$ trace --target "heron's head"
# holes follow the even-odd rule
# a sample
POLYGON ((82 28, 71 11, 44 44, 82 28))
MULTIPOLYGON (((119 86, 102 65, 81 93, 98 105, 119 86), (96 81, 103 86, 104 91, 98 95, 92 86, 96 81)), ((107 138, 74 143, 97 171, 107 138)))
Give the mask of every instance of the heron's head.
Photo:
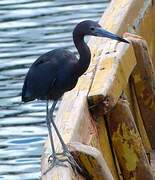
POLYGON ((76 25, 75 32, 76 30, 80 32, 78 33, 83 36, 86 35, 88 35, 100 37, 104 37, 116 40, 122 42, 129 43, 128 41, 121 37, 117 35, 103 29, 97 22, 89 20, 84 21, 80 22, 77 26, 76 25))

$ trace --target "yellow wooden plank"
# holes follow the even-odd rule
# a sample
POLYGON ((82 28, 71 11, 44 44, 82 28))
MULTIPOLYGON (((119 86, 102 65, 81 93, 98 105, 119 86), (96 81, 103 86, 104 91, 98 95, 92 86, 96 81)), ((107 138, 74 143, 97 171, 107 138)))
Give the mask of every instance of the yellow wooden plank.
POLYGON ((112 0, 112 1, 108 9, 107 10, 103 15, 100 21, 103 27, 107 29, 116 33, 121 34, 128 30, 129 29, 131 30, 135 24, 137 21, 137 23, 140 21, 144 14, 147 8, 147 7, 151 6, 151 0, 122 0, 112 0))
POLYGON ((144 18, 143 18, 138 31, 138 34, 145 39, 148 45, 150 54, 151 56, 154 67, 155 67, 155 57, 154 59, 155 55, 155 20, 154 22, 155 14, 155 2, 153 2, 154 0, 152 1, 152 5, 146 12, 144 18))
MULTIPOLYGON (((100 52, 100 56, 97 58, 99 62, 98 61, 98 66, 97 70, 95 74, 94 80, 89 93, 89 101, 97 95, 101 97, 106 101, 105 96, 108 97, 108 104, 115 104, 120 94, 124 84, 126 83, 131 72, 136 63, 134 56, 134 54, 130 52, 128 57, 126 57, 126 63, 123 68, 119 64, 123 63, 123 57, 121 63, 117 57, 120 52, 122 53, 118 56, 124 56, 122 49, 124 48, 125 51, 126 45, 121 43, 114 42, 107 40, 101 39, 97 41, 98 51, 100 52), (111 67, 106 67, 106 61, 110 60, 111 67), (105 62, 105 69, 102 68, 105 62), (106 43, 106 47, 102 45, 106 43), (123 71, 124 75, 120 72, 123 71), (117 77, 111 77, 115 75, 117 77), (121 75, 119 78, 119 73, 121 75), (109 96, 111 96, 110 98, 109 100, 109 96), (104 55, 107 54, 109 55, 104 55)), ((118 0, 114 0, 110 5, 109 9, 106 11, 100 21, 103 27, 115 33, 120 34, 124 32, 129 30, 131 31, 133 26, 137 26, 137 24, 141 22, 141 18, 144 16, 145 12, 151 5, 151 1, 139 0, 126 0, 122 1, 118 0)), ((100 97, 97 101, 101 101, 100 97)))
POLYGON ((118 52, 110 57, 105 57, 98 66, 95 76, 89 95, 89 100, 92 102, 91 98, 95 98, 93 97, 99 95, 106 102, 108 98, 107 106, 107 110, 111 109, 114 106, 122 92, 128 82, 129 77, 134 68, 136 64, 136 61, 133 50, 131 46, 129 47, 125 46, 121 43, 118 47, 119 51, 120 50, 119 54, 118 52))
POLYGON ((96 128, 96 136, 93 138, 97 138, 95 142, 98 142, 98 145, 92 144, 92 146, 97 147, 101 152, 103 156, 106 161, 108 166, 110 169, 115 180, 119 179, 118 174, 116 170, 116 167, 110 144, 108 135, 107 128, 104 117, 103 118, 103 114, 100 110, 100 107, 98 106, 93 107, 95 108, 91 108, 91 113, 93 118, 94 124, 96 128))
POLYGON ((150 157, 151 161, 151 168, 153 172, 154 176, 155 179, 155 151, 154 149, 151 153, 151 159, 150 157))
POLYGON ((154 68, 152 62, 152 60, 150 56, 147 44, 145 40, 134 35, 128 34, 128 39, 132 42, 137 62, 137 66, 132 74, 132 81, 135 94, 140 111, 143 122, 149 139, 152 147, 153 149, 155 146, 155 137, 154 132, 155 124, 154 120, 155 114, 155 75, 154 68))
POLYGON ((138 104, 137 99, 135 94, 135 90, 132 81, 131 83, 131 88, 133 100, 133 104, 135 117, 135 121, 137 125, 139 132, 141 136, 144 147, 146 152, 149 153, 150 153, 152 148, 151 147, 151 146, 146 130, 144 126, 143 120, 142 119, 140 110, 138 104))
POLYGON ((87 171, 90 177, 94 180, 116 180, 116 178, 114 178, 109 168, 107 163, 103 157, 101 152, 97 149, 93 147, 79 143, 76 142, 76 143, 73 142, 68 145, 74 150, 74 155, 77 160, 87 171))
POLYGON ((123 100, 120 99, 116 105, 111 111, 108 115, 109 119, 108 118, 109 129, 111 133, 113 145, 117 155, 122 171, 124 179, 127 180, 131 179, 134 180, 152 180, 154 179, 153 174, 152 172, 144 150, 140 136, 137 129, 131 112, 127 101, 123 100))

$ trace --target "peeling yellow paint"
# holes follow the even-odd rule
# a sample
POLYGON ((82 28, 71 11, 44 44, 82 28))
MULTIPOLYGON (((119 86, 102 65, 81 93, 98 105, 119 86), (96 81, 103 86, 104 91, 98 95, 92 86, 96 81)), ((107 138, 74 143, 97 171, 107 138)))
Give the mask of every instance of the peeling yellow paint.
POLYGON ((119 152, 122 153, 122 159, 124 162, 125 160, 124 165, 126 165, 126 169, 129 171, 133 171, 136 170, 137 163, 139 160, 138 156, 137 155, 137 151, 139 151, 139 145, 136 143, 136 147, 135 144, 133 142, 138 142, 138 134, 135 133, 135 130, 131 130, 127 127, 125 123, 122 123, 121 125, 120 123, 116 132, 114 132, 113 137, 113 142, 118 145, 120 149, 119 152))
POLYGON ((124 179, 128 180, 132 178, 137 179, 141 179, 143 178, 147 180, 153 180, 153 176, 147 159, 139 133, 135 125, 132 113, 131 112, 128 103, 122 99, 120 99, 117 104, 109 114, 109 122, 108 120, 110 130, 112 135, 112 140, 113 146, 116 152, 122 171, 124 179))
POLYGON ((136 165, 139 160, 136 153, 135 153, 133 149, 131 149, 128 143, 127 143, 123 144, 124 159, 125 158, 127 162, 126 161, 126 166, 129 171, 134 171, 136 169, 136 165))
POLYGON ((105 120, 104 120, 103 116, 98 116, 97 118, 97 122, 98 136, 98 140, 100 145, 100 149, 107 163, 107 164, 110 168, 115 180, 119 179, 118 176, 117 171, 116 173, 116 168, 115 166, 111 149, 109 139, 108 140, 107 128, 105 124, 105 120))
POLYGON ((146 132, 146 130, 144 126, 144 123, 142 119, 138 104, 134 89, 133 83, 131 82, 130 84, 132 96, 132 101, 130 101, 130 106, 132 106, 133 115, 135 118, 135 122, 136 124, 142 139, 142 140, 146 153, 150 153, 151 149, 151 145, 149 141, 148 136, 146 132))

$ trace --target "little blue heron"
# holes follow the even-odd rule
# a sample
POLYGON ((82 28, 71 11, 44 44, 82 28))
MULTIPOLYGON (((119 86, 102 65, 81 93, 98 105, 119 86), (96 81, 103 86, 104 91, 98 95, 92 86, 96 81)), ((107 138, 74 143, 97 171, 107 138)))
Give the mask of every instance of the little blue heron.
POLYGON ((46 119, 49 135, 52 150, 52 154, 49 159, 52 168, 56 165, 64 165, 63 162, 68 161, 73 167, 80 168, 76 162, 73 158, 62 138, 60 134, 52 117, 53 116, 53 112, 58 101, 61 96, 66 92, 74 88, 77 83, 78 79, 87 69, 90 63, 91 55, 89 48, 84 40, 84 36, 87 35, 102 37, 110 38, 116 40, 127 43, 130 43, 124 39, 101 28, 101 27, 97 22, 86 20, 87 21, 80 22, 75 28, 73 32, 73 40, 79 54, 79 59, 71 52, 62 48, 56 49, 48 52, 40 56, 31 66, 26 76, 22 91, 22 101, 26 102, 38 99, 42 100, 46 100, 46 119), (52 133, 51 126, 51 122, 53 126, 59 139, 63 149, 63 153, 56 153, 52 133), (53 104, 49 113, 48 102, 49 100, 53 100, 53 104), (67 158, 61 160, 60 154, 67 158), (51 114, 51 116, 48 115, 51 114))

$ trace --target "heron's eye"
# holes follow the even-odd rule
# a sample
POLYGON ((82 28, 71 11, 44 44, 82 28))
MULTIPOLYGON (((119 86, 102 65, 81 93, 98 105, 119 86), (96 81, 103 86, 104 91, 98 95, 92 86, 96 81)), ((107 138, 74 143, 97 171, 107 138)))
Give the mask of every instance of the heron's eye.
POLYGON ((93 31, 96 29, 93 27, 90 28, 92 32, 93 31))

